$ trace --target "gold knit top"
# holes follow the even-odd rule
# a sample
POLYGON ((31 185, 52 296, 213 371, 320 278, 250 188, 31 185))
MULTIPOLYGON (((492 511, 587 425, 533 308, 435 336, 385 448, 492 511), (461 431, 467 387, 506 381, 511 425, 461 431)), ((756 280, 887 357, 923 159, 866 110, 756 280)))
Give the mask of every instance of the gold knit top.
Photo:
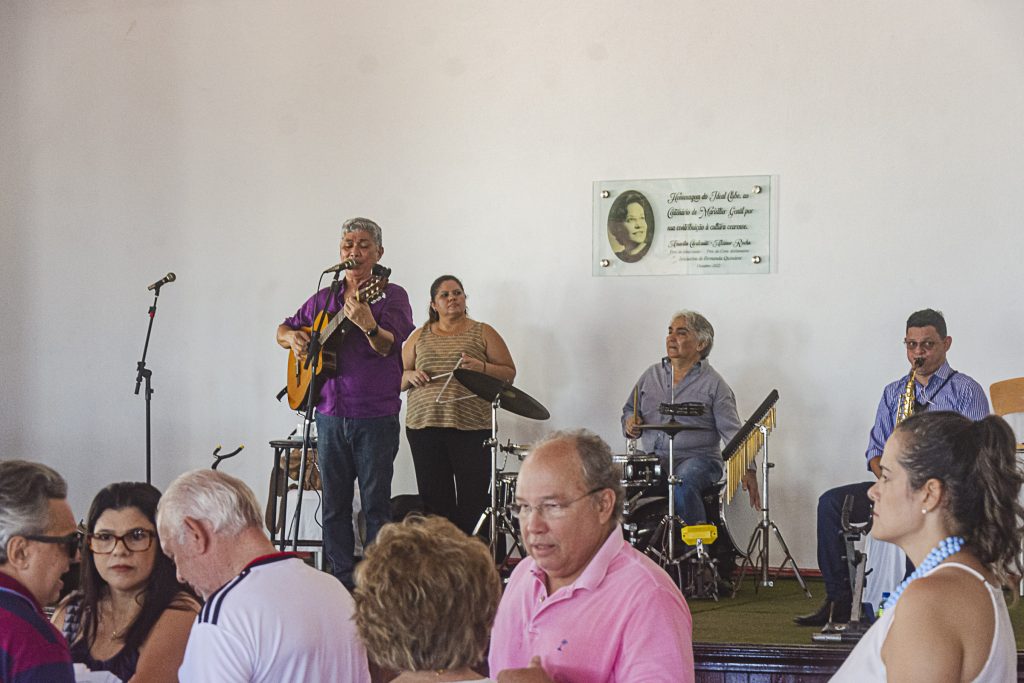
MULTIPOLYGON (((414 387, 409 390, 406 417, 406 428, 419 429, 429 427, 444 427, 466 430, 491 429, 490 404, 474 395, 454 378, 444 389, 448 377, 441 377, 422 387, 414 387)), ((433 325, 425 326, 415 345, 416 355, 415 369, 424 371, 432 377, 451 372, 463 353, 478 360, 486 361, 485 345, 482 336, 483 324, 475 321, 466 331, 453 335, 439 335, 432 332, 433 325)))

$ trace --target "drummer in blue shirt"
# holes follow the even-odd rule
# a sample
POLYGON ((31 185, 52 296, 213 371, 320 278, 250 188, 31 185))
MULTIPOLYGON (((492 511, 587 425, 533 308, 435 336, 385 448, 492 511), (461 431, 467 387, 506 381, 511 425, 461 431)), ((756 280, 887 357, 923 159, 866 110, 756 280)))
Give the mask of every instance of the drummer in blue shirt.
MULTIPOLYGON (((701 313, 683 310, 672 316, 666 339, 666 357, 648 368, 640 377, 623 407, 621 421, 624 436, 631 438, 640 438, 643 451, 658 455, 662 462, 663 470, 667 471, 669 444, 671 439, 677 479, 675 498, 676 514, 687 524, 699 524, 707 521, 701 493, 721 479, 724 471, 721 449, 722 441, 729 442, 742 426, 733 391, 707 359, 714 343, 714 328, 701 313), (700 403, 703 407, 703 415, 680 418, 689 429, 677 432, 673 437, 656 429, 641 430, 639 425, 669 422, 669 417, 661 414, 659 409, 662 403, 700 403)), ((749 492, 751 506, 760 509, 760 499, 755 470, 749 468, 742 480, 743 489, 749 492)))

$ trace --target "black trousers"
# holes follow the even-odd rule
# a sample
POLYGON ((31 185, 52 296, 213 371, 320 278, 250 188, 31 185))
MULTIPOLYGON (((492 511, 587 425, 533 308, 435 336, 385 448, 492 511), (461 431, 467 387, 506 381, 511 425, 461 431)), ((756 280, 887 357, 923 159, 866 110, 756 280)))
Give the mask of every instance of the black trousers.
POLYGON ((868 521, 871 508, 867 492, 874 482, 864 482, 830 489, 819 497, 817 512, 817 548, 818 564, 825 582, 827 598, 839 602, 848 603, 852 600, 849 571, 847 563, 843 558, 845 551, 845 542, 842 535, 842 508, 846 495, 852 495, 854 503, 849 522, 860 524, 868 521))
POLYGON ((477 522, 489 503, 490 465, 490 450, 483 445, 491 434, 489 430, 464 431, 450 428, 405 429, 411 449, 418 488, 426 513, 446 517, 467 534, 471 534, 477 522))

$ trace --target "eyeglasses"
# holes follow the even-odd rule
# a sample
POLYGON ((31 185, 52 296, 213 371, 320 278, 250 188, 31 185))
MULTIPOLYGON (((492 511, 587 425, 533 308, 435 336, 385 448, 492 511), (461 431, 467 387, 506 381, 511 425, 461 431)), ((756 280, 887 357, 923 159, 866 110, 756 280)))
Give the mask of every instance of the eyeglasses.
POLYGON ((598 487, 584 494, 577 498, 565 503, 546 502, 535 506, 526 504, 514 503, 509 506, 509 510, 514 518, 521 520, 528 517, 534 513, 539 513, 542 518, 550 520, 563 518, 567 515, 569 507, 575 503, 595 493, 602 491, 605 487, 598 487))
POLYGON ((68 555, 71 559, 75 558, 81 546, 82 536, 80 532, 76 531, 64 536, 34 535, 23 535, 25 539, 38 542, 63 546, 68 555))
POLYGON ((925 340, 919 342, 915 340, 904 340, 903 343, 909 351, 914 351, 919 347, 926 351, 930 351, 941 342, 934 340, 925 340))
POLYGON ((97 554, 109 554, 114 552, 118 541, 122 542, 127 551, 134 552, 141 552, 149 549, 156 534, 154 531, 141 528, 135 528, 123 535, 118 535, 104 532, 93 534, 88 534, 88 542, 90 550, 97 554))

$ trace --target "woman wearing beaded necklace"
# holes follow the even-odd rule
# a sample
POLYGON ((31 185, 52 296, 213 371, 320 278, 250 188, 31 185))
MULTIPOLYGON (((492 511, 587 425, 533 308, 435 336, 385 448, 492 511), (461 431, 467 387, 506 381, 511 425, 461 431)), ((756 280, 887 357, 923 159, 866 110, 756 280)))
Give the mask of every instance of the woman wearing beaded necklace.
POLYGON ((873 536, 900 545, 917 568, 887 601, 882 617, 869 629, 832 681, 1016 681, 1016 646, 1002 590, 1011 586, 1010 574, 1019 575, 1023 508, 1017 500, 1023 478, 1017 466, 1014 433, 1003 419, 992 415, 976 423, 954 412, 919 413, 900 424, 886 443, 881 462, 882 476, 868 492, 873 504, 873 536))
POLYGON ((81 590, 68 596, 54 614, 54 624, 62 630, 70 645, 73 661, 84 664, 92 671, 109 671, 124 681, 175 682, 186 644, 199 604, 187 587, 177 581, 175 565, 161 550, 155 522, 156 509, 161 493, 150 484, 122 482, 109 485, 98 493, 92 503, 86 524, 88 532, 82 549, 81 590))

